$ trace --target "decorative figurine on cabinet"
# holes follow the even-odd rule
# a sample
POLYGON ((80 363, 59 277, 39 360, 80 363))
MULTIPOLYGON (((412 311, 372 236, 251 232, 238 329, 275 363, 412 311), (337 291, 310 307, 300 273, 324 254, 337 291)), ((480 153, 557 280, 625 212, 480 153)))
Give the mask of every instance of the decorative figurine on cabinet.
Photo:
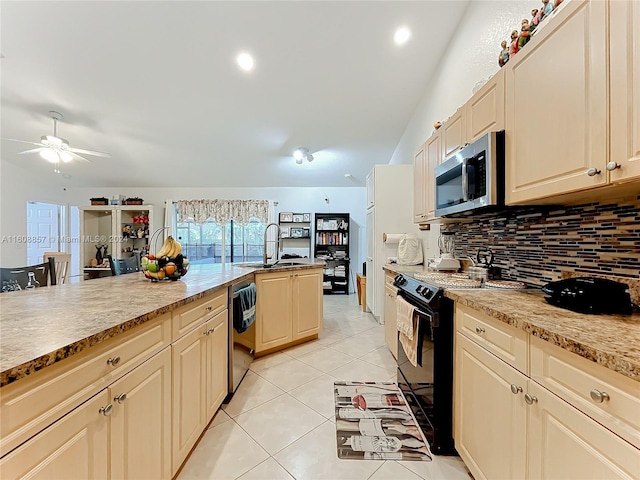
POLYGON ((519 34, 517 30, 513 30, 511 34, 511 43, 509 49, 509 56, 510 58, 514 56, 518 51, 519 49, 518 44, 519 34))
POLYGON ((123 238, 129 238, 131 235, 132 237, 132 229, 131 225, 127 224, 122 227, 122 234, 123 238))
POLYGON ((547 16, 550 16, 554 8, 553 4, 548 0, 542 0, 543 7, 542 5, 541 12, 540 21, 544 20, 547 16))
POLYGON ((509 50, 507 46, 507 42, 503 40, 501 43, 501 51, 499 55, 499 66, 501 67, 505 65, 509 59, 509 50))
POLYGON ((530 32, 533 33, 538 25, 539 21, 539 10, 534 8, 531 12, 532 17, 530 23, 529 21, 530 28, 530 32))
POLYGON ((556 0, 554 1, 553 10, 557 9, 562 2, 564 0, 556 0))
POLYGON ((523 21, 520 34, 518 40, 518 50, 524 47, 526 44, 530 39, 530 37, 529 24, 527 20, 523 20, 523 21))

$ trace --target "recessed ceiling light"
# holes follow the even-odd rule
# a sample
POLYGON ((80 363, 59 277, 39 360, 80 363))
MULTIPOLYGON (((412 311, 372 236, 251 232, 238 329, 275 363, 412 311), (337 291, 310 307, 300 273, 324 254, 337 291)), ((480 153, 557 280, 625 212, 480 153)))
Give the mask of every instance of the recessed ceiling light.
POLYGON ((236 61, 240 68, 245 71, 252 71, 255 65, 255 60, 249 53, 243 52, 236 57, 236 61))
POLYGON ((394 41, 398 46, 403 45, 408 41, 411 36, 411 32, 408 28, 403 26, 397 29, 394 35, 394 41))

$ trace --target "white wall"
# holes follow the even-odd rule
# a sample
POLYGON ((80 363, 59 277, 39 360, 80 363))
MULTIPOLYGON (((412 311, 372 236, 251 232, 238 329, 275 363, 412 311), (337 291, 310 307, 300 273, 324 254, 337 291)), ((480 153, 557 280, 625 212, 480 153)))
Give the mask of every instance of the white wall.
MULTIPOLYGON (((313 213, 349 213, 351 217, 350 228, 350 240, 352 280, 355 280, 355 274, 360 272, 362 263, 365 259, 365 219, 366 191, 365 187, 324 188, 303 187, 295 188, 229 188, 70 188, 70 204, 81 206, 89 205, 91 197, 104 197, 109 198, 120 195, 143 198, 145 204, 154 205, 154 225, 157 229, 164 224, 164 200, 223 199, 247 199, 268 200, 277 202, 275 221, 279 212, 311 213, 313 218, 313 213), (329 203, 325 203, 325 198, 329 198, 329 203)), ((353 290, 353 282, 349 282, 353 290)), ((313 255, 313 246, 310 254, 313 255)))
POLYGON ((63 186, 53 184, 59 179, 47 179, 6 161, 1 161, 0 166, 0 236, 2 240, 0 244, 0 266, 5 267, 25 266, 27 262, 27 243, 17 242, 17 237, 27 236, 27 202, 32 201, 68 205, 68 193, 63 186))
MULTIPOLYGON (((437 121, 444 121, 448 118, 472 96, 474 86, 480 82, 484 83, 499 70, 498 59, 502 40, 509 40, 511 30, 520 30, 522 18, 531 19, 531 9, 539 8, 542 3, 538 0, 515 0, 513 1, 471 1, 467 10, 457 29, 457 33, 452 40, 435 73, 428 83, 424 94, 402 136, 389 163, 394 164, 412 163, 415 153, 433 132, 433 124, 437 121)), ((438 255, 437 238, 440 230, 438 225, 432 225, 431 231, 419 233, 427 257, 438 255)))

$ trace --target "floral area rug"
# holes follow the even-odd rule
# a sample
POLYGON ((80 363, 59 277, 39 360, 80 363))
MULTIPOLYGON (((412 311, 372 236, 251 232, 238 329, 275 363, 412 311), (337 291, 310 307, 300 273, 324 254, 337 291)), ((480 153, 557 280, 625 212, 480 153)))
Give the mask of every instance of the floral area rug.
POLYGON ((339 459, 423 461, 432 461, 431 453, 422 433, 402 393, 394 382, 357 382, 335 381, 334 386, 336 423, 337 437, 337 451, 339 459))

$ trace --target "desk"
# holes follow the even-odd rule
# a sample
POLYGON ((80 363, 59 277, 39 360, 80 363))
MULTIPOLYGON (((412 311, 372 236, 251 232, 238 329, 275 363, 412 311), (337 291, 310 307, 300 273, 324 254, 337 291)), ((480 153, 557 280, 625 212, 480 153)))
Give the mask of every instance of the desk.
POLYGON ((366 313, 366 277, 360 274, 356 274, 357 280, 357 289, 358 301, 359 305, 362 305, 362 311, 366 313))

